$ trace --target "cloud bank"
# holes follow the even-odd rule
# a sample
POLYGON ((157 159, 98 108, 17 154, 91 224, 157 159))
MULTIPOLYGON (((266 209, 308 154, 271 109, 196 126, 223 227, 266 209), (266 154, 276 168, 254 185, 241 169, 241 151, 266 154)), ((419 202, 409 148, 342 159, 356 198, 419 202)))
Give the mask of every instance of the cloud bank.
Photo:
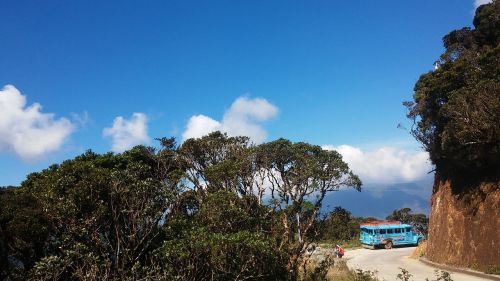
POLYGON ((432 167, 427 153, 422 151, 414 152, 410 152, 403 149, 392 147, 384 147, 369 151, 363 151, 362 149, 347 145, 336 146, 326 145, 322 147, 327 150, 337 150, 343 157, 344 161, 348 163, 350 168, 360 177, 364 184, 386 184, 384 185, 418 181, 424 179, 432 169, 432 167))
POLYGON ((198 138, 215 131, 221 131, 226 133, 231 136, 248 136, 254 143, 261 143, 266 139, 267 133, 262 126, 261 123, 275 117, 278 113, 278 108, 274 105, 270 103, 265 99, 259 98, 250 99, 246 97, 239 97, 234 101, 230 107, 224 114, 222 121, 218 121, 204 115, 196 115, 191 117, 188 122, 186 129, 182 135, 183 140, 191 138, 198 138))
POLYGON ((59 150, 70 135, 75 129, 75 125, 66 118, 55 118, 54 113, 43 113, 41 104, 37 103, 27 106, 27 101, 26 96, 22 95, 19 90, 12 85, 6 85, 0 92, 0 152, 13 152, 24 160, 33 160, 41 157, 46 154, 59 150))
POLYGON ((149 136, 148 137, 147 116, 143 113, 133 113, 132 117, 128 120, 120 116, 116 117, 111 128, 104 128, 103 132, 103 136, 111 139, 113 152, 120 153, 137 145, 144 144, 149 144, 151 140, 149 136))

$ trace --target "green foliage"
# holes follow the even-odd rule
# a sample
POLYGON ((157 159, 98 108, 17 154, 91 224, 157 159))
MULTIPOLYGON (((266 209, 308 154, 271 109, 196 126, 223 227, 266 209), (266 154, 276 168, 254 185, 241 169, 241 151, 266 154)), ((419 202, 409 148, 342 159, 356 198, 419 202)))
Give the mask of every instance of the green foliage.
MULTIPOLYGON (((101 155, 89 151, 73 159, 29 175, 19 188, 0 190, 0 278, 14 280, 34 279, 39 280, 207 280, 263 279, 280 280, 292 280, 301 278, 298 270, 299 261, 308 262, 302 250, 312 235, 308 233, 315 220, 325 194, 346 185, 360 189, 361 183, 336 152, 327 152, 316 146, 282 140, 258 146, 251 145, 247 137, 233 137, 217 132, 202 138, 187 140, 181 147, 177 147, 173 138, 160 138, 160 149, 138 146, 121 154, 108 153, 101 155), (271 188, 271 197, 268 201, 264 196, 271 188)), ((326 271, 316 270, 317 277, 326 271)))
POLYGON ((171 278, 181 280, 204 280, 209 276, 214 280, 234 280, 239 278, 252 279, 282 279, 287 275, 285 259, 275 252, 271 240, 258 232, 242 231, 231 233, 214 233, 203 227, 198 227, 186 233, 181 239, 166 240, 158 252, 159 257, 169 269, 171 278))
POLYGON ((484 272, 488 274, 493 274, 500 275, 500 266, 498 265, 491 265, 487 266, 484 272))
POLYGON ((306 281, 320 281, 327 280, 327 275, 329 270, 335 265, 335 261, 333 257, 334 256, 328 255, 322 260, 321 260, 317 266, 314 266, 312 270, 308 270, 307 265, 303 267, 303 270, 301 276, 301 280, 306 281))
POLYGON ((319 233, 318 238, 323 241, 347 241, 358 238, 360 229, 359 227, 360 223, 359 219, 352 216, 350 212, 343 208, 339 206, 337 206, 320 221, 317 222, 317 228, 319 233))
POLYGON ((256 148, 256 161, 270 184, 271 196, 270 202, 273 209, 280 214, 283 228, 281 232, 280 248, 286 248, 291 255, 288 267, 291 272, 297 272, 306 239, 310 237, 310 232, 314 230, 315 221, 324 198, 328 192, 336 191, 343 187, 351 187, 361 190, 361 180, 351 171, 338 152, 324 150, 320 147, 301 142, 296 143, 283 139, 278 140, 263 144, 256 148))
MULTIPOLYGON (((276 242, 270 234, 272 230, 272 212, 264 206, 257 204, 256 198, 252 195, 241 197, 230 191, 220 190, 213 193, 206 194, 200 208, 188 213, 180 212, 172 216, 165 226, 167 237, 160 249, 156 252, 159 259, 168 269, 168 275, 170 279, 181 280, 202 280, 209 276, 216 280, 233 280, 238 278, 255 279, 285 279, 288 274, 286 270, 286 264, 288 260, 286 254, 277 250, 276 242)), ((195 193, 188 193, 190 200, 196 197, 195 193)), ((182 197, 181 201, 186 201, 187 197, 182 197)))
POLYGON ((398 274, 396 278, 398 279, 396 280, 406 281, 410 281, 413 276, 413 275, 409 273, 409 271, 404 268, 401 268, 400 266, 401 273, 398 274))
POLYGON ((453 280, 450 273, 446 271, 440 271, 436 269, 435 271, 435 275, 436 279, 428 280, 430 279, 426 278, 426 281, 453 281, 453 280))
POLYGON ((232 191, 244 195, 251 194, 255 165, 254 166, 248 137, 230 137, 220 132, 214 132, 202 138, 186 140, 178 151, 180 161, 186 172, 185 175, 188 181, 197 189, 202 189, 211 192, 223 189, 232 191))
POLYGON ((68 266, 62 258, 57 256, 45 256, 41 260, 37 262, 33 269, 32 276, 34 279, 43 280, 58 280, 63 278, 63 274, 67 266, 68 266))
POLYGON ((393 221, 399 221, 406 224, 411 224, 416 229, 423 234, 427 234, 428 230, 428 217, 424 214, 419 214, 421 213, 414 214, 410 208, 403 208, 392 211, 394 212, 385 218, 388 220, 393 221))
POLYGON ((50 216, 43 211, 39 203, 34 196, 25 193, 13 188, 7 189, 0 189, 0 280, 11 274, 20 278, 24 276, 23 272, 18 270, 20 266, 27 268, 31 268, 35 262, 44 256, 47 252, 45 245, 53 228, 50 220, 50 216))
POLYGON ((368 270, 356 269, 355 273, 356 273, 354 280, 357 281, 372 281, 377 280, 376 276, 376 272, 375 272, 368 270))
POLYGON ((334 268, 327 274, 327 278, 322 280, 348 281, 376 281, 378 280, 376 271, 363 270, 359 269, 355 270, 352 270, 348 268, 345 260, 340 260, 335 263, 334 268))
MULTIPOLYGON (((40 172, 29 175, 16 192, 26 200, 32 200, 25 206, 18 206, 21 212, 33 212, 27 218, 34 220, 30 226, 22 226, 23 219, 8 218, 7 231, 11 229, 13 224, 30 231, 37 231, 41 233, 28 233, 25 239, 20 234, 14 234, 17 240, 33 241, 36 245, 28 247, 36 252, 27 258, 23 257, 10 262, 11 267, 30 270, 36 261, 33 273, 37 279, 44 272, 67 278, 85 279, 85 275, 124 277, 136 263, 147 264, 151 250, 161 242, 162 229, 158 226, 170 204, 177 192, 175 178, 159 178, 160 168, 165 172, 173 172, 177 168, 174 164, 158 158, 154 151, 145 147, 137 147, 120 155, 109 154, 98 155, 89 151, 73 160, 68 160, 59 165, 54 165, 40 172), (48 259, 39 259, 44 255, 48 259), (56 266, 60 269, 50 270, 56 266)), ((6 198, 7 206, 19 200, 6 198)), ((12 212, 2 212, 3 216, 12 212)))
POLYGON ((446 50, 436 64, 438 69, 422 75, 415 85, 414 102, 404 102, 409 110, 408 117, 416 122, 412 132, 416 139, 422 143, 439 170, 446 166, 462 170, 480 170, 485 173, 496 173, 500 164, 500 73, 499 69, 500 61, 500 2, 496 0, 489 4, 480 6, 477 10, 474 19, 474 29, 465 28, 451 32, 442 39, 446 50))

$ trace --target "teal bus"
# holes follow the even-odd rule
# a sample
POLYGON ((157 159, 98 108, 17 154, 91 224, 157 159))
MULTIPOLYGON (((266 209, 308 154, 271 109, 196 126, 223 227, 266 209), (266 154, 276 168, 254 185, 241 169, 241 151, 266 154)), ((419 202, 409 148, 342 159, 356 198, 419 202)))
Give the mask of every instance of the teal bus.
POLYGON ((393 246, 400 245, 417 245, 424 240, 424 236, 413 229, 411 225, 402 223, 398 221, 376 221, 372 222, 366 223, 360 225, 360 240, 363 246, 369 248, 374 249, 378 247, 383 247, 390 250, 393 246))

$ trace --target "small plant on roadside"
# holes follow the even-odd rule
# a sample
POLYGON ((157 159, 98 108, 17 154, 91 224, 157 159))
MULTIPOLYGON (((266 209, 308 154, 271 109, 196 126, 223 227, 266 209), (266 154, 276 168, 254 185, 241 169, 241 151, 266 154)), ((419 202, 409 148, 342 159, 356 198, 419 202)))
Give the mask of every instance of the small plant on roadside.
POLYGON ((404 268, 401 268, 400 266, 401 274, 400 272, 397 276, 397 280, 407 281, 412 280, 410 279, 413 275, 409 273, 409 271, 404 268))
POLYGON ((491 274, 500 275, 500 266, 496 265, 489 265, 484 272, 488 274, 491 274))
POLYGON ((306 268, 304 268, 304 275, 301 279, 304 281, 319 281, 326 280, 328 272, 335 264, 334 258, 330 255, 326 255, 324 259, 310 271, 305 271, 306 268))
POLYGON ((368 281, 377 280, 376 275, 377 272, 368 270, 365 271, 361 269, 356 269, 356 276, 355 280, 358 281, 368 281))
POLYGON ((435 273, 436 279, 430 280, 427 278, 426 277, 426 281, 453 281, 453 280, 450 273, 446 271, 443 271, 435 270, 435 273))
POLYGON ((348 268, 345 260, 338 260, 335 264, 335 266, 331 268, 323 280, 347 281, 376 281, 380 280, 376 277, 377 271, 366 271, 359 269, 356 270, 348 268))

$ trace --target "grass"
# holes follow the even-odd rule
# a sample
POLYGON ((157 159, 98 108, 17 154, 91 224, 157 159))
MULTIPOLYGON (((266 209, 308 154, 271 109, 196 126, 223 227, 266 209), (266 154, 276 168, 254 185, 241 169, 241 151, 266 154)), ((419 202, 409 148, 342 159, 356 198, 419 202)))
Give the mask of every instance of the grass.
POLYGON ((359 270, 352 270, 348 268, 345 260, 338 260, 332 268, 328 272, 326 276, 327 280, 346 281, 377 281, 376 272, 367 271, 359 270))
POLYGON ((318 243, 321 247, 326 248, 334 248, 337 244, 341 246, 342 248, 347 249, 354 249, 361 248, 362 246, 360 242, 358 237, 356 237, 349 240, 333 240, 321 241, 318 243))
POLYGON ((486 270, 484 272, 488 274, 500 275, 500 266, 498 265, 489 265, 491 266, 487 266, 486 270))
POLYGON ((412 258, 417 259, 424 256, 427 248, 427 241, 422 241, 420 245, 416 247, 416 248, 410 256, 412 258))
MULTIPOLYGON (((325 253, 325 258, 320 261, 316 259, 309 259, 306 263, 301 266, 301 274, 300 279, 305 281, 322 280, 356 281, 377 281, 376 272, 360 270, 353 270, 348 268, 345 258, 341 259, 337 258, 333 258, 332 254, 325 253)), ((335 244, 338 244, 349 249, 360 247, 360 243, 353 240, 349 241, 338 242, 334 241, 323 241, 317 245, 325 249, 333 248, 335 244)))
POLYGON ((487 274, 500 275, 500 266, 498 265, 492 265, 480 266, 480 265, 476 263, 472 263, 468 268, 477 271, 482 272, 487 274))

